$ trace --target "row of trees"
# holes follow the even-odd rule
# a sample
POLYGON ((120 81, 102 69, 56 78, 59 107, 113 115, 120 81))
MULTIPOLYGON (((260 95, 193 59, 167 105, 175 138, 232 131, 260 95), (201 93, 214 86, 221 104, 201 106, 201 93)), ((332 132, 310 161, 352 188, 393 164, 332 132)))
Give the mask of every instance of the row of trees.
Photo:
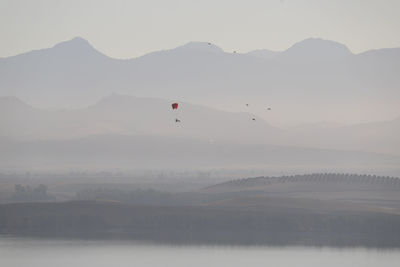
POLYGON ((315 174, 297 175, 274 177, 260 177, 243 179, 235 180, 230 182, 224 183, 225 185, 246 186, 254 186, 258 185, 275 183, 306 182, 319 182, 342 183, 348 183, 355 184, 353 183, 376 184, 386 186, 400 187, 400 179, 394 177, 370 175, 347 174, 327 173, 313 173, 315 174))

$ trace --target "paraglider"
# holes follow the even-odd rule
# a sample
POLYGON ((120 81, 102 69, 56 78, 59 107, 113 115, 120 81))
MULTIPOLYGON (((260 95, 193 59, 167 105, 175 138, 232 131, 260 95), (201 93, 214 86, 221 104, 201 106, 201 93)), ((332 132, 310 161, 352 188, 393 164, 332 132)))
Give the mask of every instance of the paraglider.
POLYGON ((175 113, 175 118, 176 116, 175 121, 176 123, 181 122, 177 117, 177 113, 178 107, 179 106, 178 103, 172 103, 171 105, 172 109, 175 113))
POLYGON ((254 121, 256 121, 256 119, 254 118, 251 119, 254 121))
POLYGON ((267 110, 271 110, 271 108, 267 108, 267 110))

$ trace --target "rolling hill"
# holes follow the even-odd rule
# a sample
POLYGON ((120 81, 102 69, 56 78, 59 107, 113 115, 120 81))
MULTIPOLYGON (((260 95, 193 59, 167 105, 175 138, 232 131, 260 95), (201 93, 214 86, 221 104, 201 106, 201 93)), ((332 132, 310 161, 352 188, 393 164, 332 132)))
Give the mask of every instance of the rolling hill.
POLYGON ((245 112, 237 113, 228 112, 203 106, 186 103, 181 103, 177 113, 171 110, 171 100, 156 98, 133 97, 114 93, 102 99, 97 103, 86 108, 49 110, 33 108, 15 97, 0 97, 0 123, 1 127, 0 136, 17 140, 66 139, 84 137, 90 135, 102 135, 106 134, 123 135, 139 135, 160 136, 181 137, 202 139, 212 142, 258 143, 272 142, 280 135, 281 130, 270 125, 254 115, 245 112), (182 123, 175 123, 176 116, 180 119, 182 123), (258 119, 254 122, 252 118, 258 119))

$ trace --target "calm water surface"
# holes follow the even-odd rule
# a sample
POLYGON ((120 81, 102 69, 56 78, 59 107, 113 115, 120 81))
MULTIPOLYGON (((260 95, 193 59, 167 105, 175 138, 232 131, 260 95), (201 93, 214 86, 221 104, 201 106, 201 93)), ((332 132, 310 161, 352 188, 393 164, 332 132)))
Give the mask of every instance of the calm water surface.
POLYGON ((296 247, 266 247, 192 246, 163 245, 118 241, 91 241, 69 240, 47 240, 8 238, 0 237, 0 267, 20 267, 24 266, 35 267, 66 267, 77 266, 94 267, 111 266, 115 267, 136 266, 190 267, 237 266, 261 266, 288 267, 298 266, 311 267, 315 266, 334 267, 381 266, 389 267, 394 266, 398 267, 400 262, 400 250, 347 249, 296 247))

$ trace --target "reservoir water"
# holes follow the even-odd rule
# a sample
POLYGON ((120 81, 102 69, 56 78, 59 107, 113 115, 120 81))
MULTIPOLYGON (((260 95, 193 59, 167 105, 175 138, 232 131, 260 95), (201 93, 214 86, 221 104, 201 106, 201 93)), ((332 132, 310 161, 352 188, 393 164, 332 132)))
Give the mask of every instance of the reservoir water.
POLYGON ((390 267, 399 266, 400 260, 400 249, 383 250, 379 249, 349 248, 323 248, 305 247, 227 246, 167 245, 162 244, 142 243, 130 241, 97 241, 75 240, 53 240, 0 237, 0 267, 20 267, 24 266, 35 267, 69 267, 74 266, 97 267, 109 266, 118 267, 132 266, 145 267, 155 266, 172 267, 205 267, 228 266, 232 267, 243 266, 306 267, 322 266, 327 267, 356 267, 381 266, 390 267))

